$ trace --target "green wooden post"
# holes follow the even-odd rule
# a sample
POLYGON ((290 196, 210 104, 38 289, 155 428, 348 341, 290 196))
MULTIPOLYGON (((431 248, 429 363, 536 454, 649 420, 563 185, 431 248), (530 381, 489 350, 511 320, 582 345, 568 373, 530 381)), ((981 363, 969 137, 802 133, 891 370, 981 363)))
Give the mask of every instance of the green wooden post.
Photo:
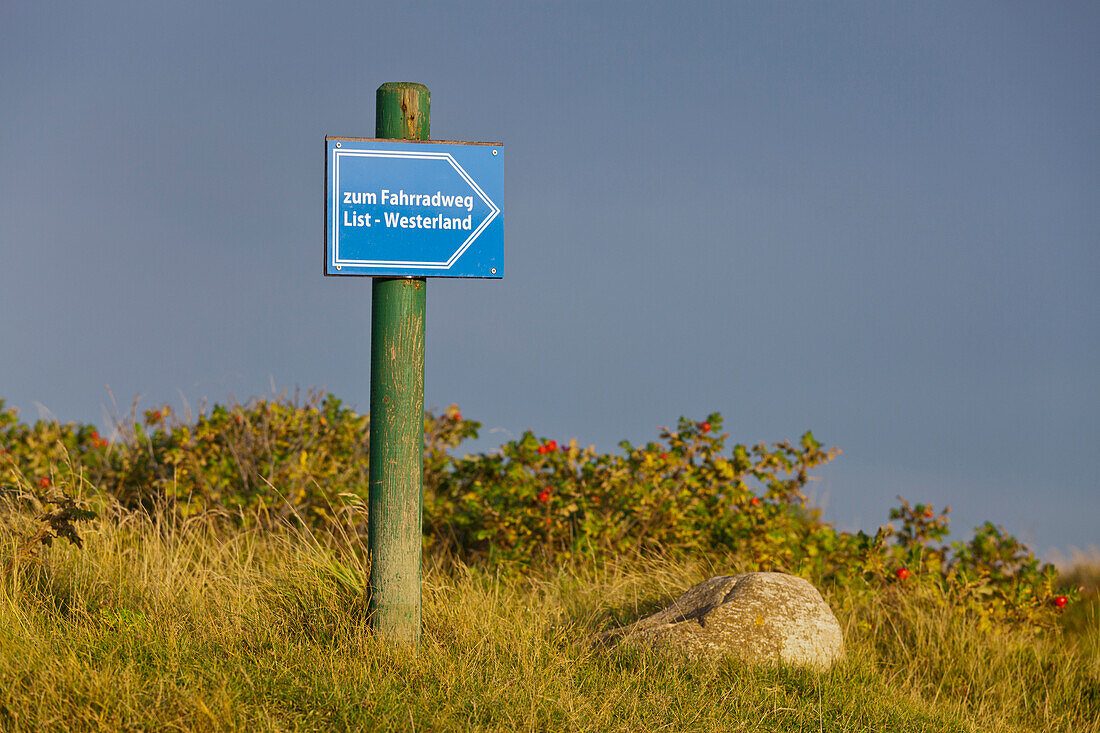
MULTIPOLYGON (((420 639, 424 421, 424 378, 426 279, 422 278, 374 278, 372 285, 369 501, 370 600, 371 622, 376 632, 392 640, 418 644, 420 639)), ((425 140, 429 138, 430 92, 425 86, 413 83, 387 83, 378 88, 376 96, 376 138, 425 140)))

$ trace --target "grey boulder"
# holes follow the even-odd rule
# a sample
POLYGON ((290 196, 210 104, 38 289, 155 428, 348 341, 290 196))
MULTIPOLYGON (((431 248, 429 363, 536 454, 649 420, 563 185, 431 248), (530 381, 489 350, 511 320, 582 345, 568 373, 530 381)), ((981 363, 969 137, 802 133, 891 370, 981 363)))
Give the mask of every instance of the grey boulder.
POLYGON ((782 573, 759 572, 738 575, 713 577, 691 588, 664 609, 625 627, 602 634, 597 640, 604 644, 640 644, 677 649, 694 658, 715 658, 734 657, 750 663, 782 663, 826 670, 843 656, 843 637, 836 617, 817 589, 805 579, 782 573))

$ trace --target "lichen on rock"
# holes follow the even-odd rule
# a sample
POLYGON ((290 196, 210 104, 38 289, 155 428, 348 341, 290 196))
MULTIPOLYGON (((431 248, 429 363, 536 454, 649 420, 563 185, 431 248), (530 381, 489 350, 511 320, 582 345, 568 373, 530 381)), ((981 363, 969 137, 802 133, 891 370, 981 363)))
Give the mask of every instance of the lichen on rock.
POLYGON ((691 588, 667 607, 630 625, 601 634, 596 640, 603 644, 641 644, 679 649, 692 658, 715 658, 734 657, 750 663, 780 663, 810 667, 824 671, 843 656, 843 637, 835 615, 814 586, 803 578, 781 573, 759 572, 739 575, 713 577, 691 588))

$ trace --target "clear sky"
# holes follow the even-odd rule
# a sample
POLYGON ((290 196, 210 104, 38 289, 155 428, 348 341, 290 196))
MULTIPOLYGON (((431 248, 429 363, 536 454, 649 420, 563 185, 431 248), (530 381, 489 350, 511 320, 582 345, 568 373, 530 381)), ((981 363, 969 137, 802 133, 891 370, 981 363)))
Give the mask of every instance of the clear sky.
POLYGON ((1039 552, 1100 544, 1100 296, 1100 3, 819 2, 259 3, 28 3, 0 0, 0 395, 31 421, 41 415, 105 425, 112 391, 123 413, 138 393, 143 407, 249 397, 320 386, 366 413, 369 402, 369 279, 321 277, 323 136, 373 136, 375 88, 387 81, 420 81, 432 91, 432 135, 438 139, 501 141, 505 144, 505 280, 431 280, 428 287, 426 402, 484 422, 483 450, 524 431, 614 450, 618 441, 655 439, 658 426, 719 410, 737 441, 794 439, 807 429, 844 452, 814 486, 827 518, 848 530, 882 525, 897 495, 952 505, 956 537, 988 518, 1029 542, 1039 552))

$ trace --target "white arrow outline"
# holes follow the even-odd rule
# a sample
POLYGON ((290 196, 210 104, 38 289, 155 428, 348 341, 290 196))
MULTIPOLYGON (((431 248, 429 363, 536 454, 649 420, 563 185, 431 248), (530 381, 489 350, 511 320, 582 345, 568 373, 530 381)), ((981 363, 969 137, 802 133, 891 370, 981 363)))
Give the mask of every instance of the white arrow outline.
POLYGON ((417 267, 427 269, 449 269, 473 243, 480 234, 501 211, 449 153, 436 153, 389 150, 343 150, 332 146, 332 153, 332 238, 330 243, 332 254, 332 266, 374 267, 385 268, 417 267), (490 208, 490 213, 471 234, 457 251, 444 263, 383 260, 356 260, 339 258, 339 233, 337 213, 339 208, 339 164, 341 156, 420 159, 442 159, 448 162, 490 208))

